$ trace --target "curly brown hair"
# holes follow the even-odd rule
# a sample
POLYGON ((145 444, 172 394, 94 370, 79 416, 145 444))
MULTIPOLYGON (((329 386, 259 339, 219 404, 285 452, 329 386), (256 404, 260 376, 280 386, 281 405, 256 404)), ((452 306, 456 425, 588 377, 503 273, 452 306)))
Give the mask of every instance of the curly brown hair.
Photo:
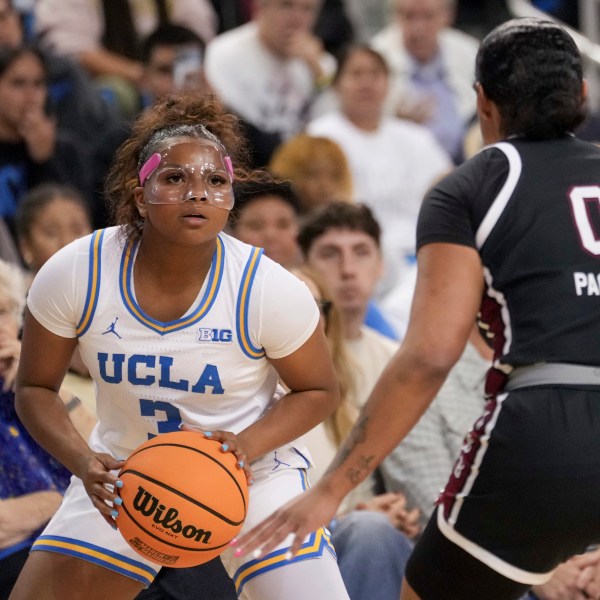
POLYGON ((237 117, 227 112, 215 96, 200 96, 192 94, 170 95, 143 112, 134 123, 130 136, 117 150, 106 179, 104 192, 114 223, 122 226, 126 239, 134 239, 140 236, 143 224, 134 202, 134 190, 139 184, 139 169, 151 154, 168 139, 176 137, 192 137, 208 139, 220 145, 231 158, 235 168, 236 179, 243 180, 247 179, 248 152, 244 135, 237 117))

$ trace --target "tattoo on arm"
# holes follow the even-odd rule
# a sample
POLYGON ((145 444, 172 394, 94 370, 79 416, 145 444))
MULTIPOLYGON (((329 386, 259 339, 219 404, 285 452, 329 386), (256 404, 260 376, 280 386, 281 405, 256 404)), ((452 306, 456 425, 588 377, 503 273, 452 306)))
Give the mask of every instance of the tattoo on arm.
MULTIPOLYGON (((331 464, 328 471, 333 471, 343 464, 356 447, 366 439, 366 430, 369 417, 368 416, 364 407, 348 437, 340 449, 336 457, 331 464)), ((358 484, 371 469, 371 465, 374 459, 374 455, 360 455, 357 460, 357 465, 349 468, 346 472, 348 479, 354 484, 358 484)))
POLYGON ((372 469, 370 465, 373 461, 375 455, 362 455, 358 457, 358 467, 352 467, 347 470, 346 474, 349 480, 355 485, 359 483, 372 469))

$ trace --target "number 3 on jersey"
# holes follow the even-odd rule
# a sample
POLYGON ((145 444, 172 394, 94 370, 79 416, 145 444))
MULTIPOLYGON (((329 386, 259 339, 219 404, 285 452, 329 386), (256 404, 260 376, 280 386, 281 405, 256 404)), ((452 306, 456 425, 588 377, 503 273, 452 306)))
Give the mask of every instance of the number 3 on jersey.
MULTIPOLYGON (((159 413, 164 413, 165 419, 158 420, 156 423, 158 434, 176 431, 178 431, 182 421, 180 411, 173 405, 163 401, 154 401, 146 399, 140 399, 140 408, 142 417, 155 417, 159 413)), ((156 436, 156 434, 148 433, 148 440, 156 436)))

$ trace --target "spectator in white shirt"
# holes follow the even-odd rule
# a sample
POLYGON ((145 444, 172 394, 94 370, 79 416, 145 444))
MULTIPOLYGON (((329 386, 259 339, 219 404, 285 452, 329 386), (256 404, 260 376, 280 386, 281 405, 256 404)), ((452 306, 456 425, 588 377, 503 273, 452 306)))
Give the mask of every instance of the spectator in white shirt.
POLYGON ((385 115, 384 105, 389 88, 389 70, 383 57, 369 46, 353 46, 341 57, 337 74, 333 84, 340 103, 340 109, 326 114, 311 122, 307 128, 308 134, 330 138, 339 144, 348 158, 353 178, 355 199, 369 205, 383 229, 383 246, 386 270, 386 284, 380 290, 380 297, 389 289, 406 262, 414 258, 416 223, 422 199, 426 191, 434 181, 452 167, 451 159, 423 125, 385 115))
POLYGON ((311 32, 322 4, 320 0, 257 0, 256 13, 252 21, 218 36, 208 44, 205 65, 207 79, 224 103, 245 122, 254 155, 253 162, 261 166, 266 165, 273 150, 285 139, 299 132, 304 125, 311 103, 330 80, 335 69, 335 59, 323 50, 322 42, 311 32))

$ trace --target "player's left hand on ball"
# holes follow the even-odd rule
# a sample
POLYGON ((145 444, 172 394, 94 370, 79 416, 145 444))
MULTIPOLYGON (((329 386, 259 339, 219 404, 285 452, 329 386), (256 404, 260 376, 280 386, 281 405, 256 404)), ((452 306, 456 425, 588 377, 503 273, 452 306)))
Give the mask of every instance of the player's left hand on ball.
POLYGON ((184 431, 191 431, 201 433, 208 439, 214 440, 221 443, 221 450, 224 452, 229 452, 233 453, 237 461, 237 467, 243 470, 246 476, 247 481, 250 486, 253 482, 253 478, 251 469, 246 455, 242 447, 238 436, 231 432, 219 430, 211 431, 201 430, 185 425, 180 428, 184 431))
POLYGON ((125 461, 115 459, 110 454, 90 452, 87 456, 82 458, 83 467, 76 475, 80 477, 93 505, 98 509, 102 516, 111 527, 116 528, 114 518, 116 517, 121 500, 116 492, 118 480, 114 472, 120 470, 125 461))

